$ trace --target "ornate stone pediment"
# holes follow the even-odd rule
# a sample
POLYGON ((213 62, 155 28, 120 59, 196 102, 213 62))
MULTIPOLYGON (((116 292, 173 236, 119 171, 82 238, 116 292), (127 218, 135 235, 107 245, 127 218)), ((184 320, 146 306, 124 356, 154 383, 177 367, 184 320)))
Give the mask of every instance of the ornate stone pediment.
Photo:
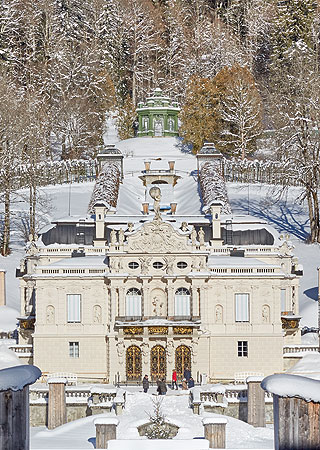
POLYGON ((171 253, 189 251, 190 249, 188 243, 188 236, 181 236, 170 224, 158 219, 145 224, 142 228, 132 235, 127 237, 128 247, 127 246, 128 252, 133 253, 141 252, 142 253, 171 253))

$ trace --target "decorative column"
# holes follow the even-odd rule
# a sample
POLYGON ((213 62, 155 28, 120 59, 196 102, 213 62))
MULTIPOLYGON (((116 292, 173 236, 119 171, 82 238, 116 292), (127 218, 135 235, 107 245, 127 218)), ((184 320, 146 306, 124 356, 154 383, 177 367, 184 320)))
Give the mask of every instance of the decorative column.
POLYGON ((148 283, 149 277, 141 276, 142 280, 142 305, 142 313, 143 317, 148 317, 152 314, 150 314, 149 301, 149 293, 150 287, 149 289, 148 283))
POLYGON ((226 429, 227 419, 221 418, 206 418, 202 420, 204 427, 204 436, 209 442, 209 448, 226 448, 226 429))
POLYGON ((119 290, 119 299, 118 310, 118 314, 120 317, 124 317, 125 315, 125 293, 126 289, 125 287, 121 287, 119 290))
POLYGON ((109 440, 116 440, 116 430, 118 423, 119 425, 119 420, 115 418, 102 417, 95 420, 94 419, 94 423, 96 428, 96 449, 107 449, 109 440))
POLYGON ((246 381, 248 386, 247 396, 248 400, 248 416, 247 423, 255 427, 266 427, 265 410, 265 393, 261 386, 261 382, 263 379, 263 377, 248 377, 246 381))
POLYGON ((52 378, 48 380, 49 387, 48 408, 48 429, 53 429, 67 422, 66 405, 66 401, 65 388, 67 380, 64 378, 52 378))
POLYGON ((173 279, 169 278, 167 278, 167 293, 168 299, 167 297, 168 307, 168 316, 169 320, 172 320, 173 319, 175 314, 174 307, 174 294, 173 279))

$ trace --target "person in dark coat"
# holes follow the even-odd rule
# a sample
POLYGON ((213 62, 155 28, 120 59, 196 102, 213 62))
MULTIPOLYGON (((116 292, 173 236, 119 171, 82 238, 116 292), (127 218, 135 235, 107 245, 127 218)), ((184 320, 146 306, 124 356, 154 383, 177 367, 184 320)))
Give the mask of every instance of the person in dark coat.
POLYGON ((166 395, 167 389, 167 388, 166 384, 165 379, 162 379, 159 384, 159 395, 166 395))
POLYGON ((142 382, 144 394, 145 392, 146 394, 149 388, 149 384, 148 375, 145 375, 143 379, 143 384, 142 382))
POLYGON ((186 379, 187 383, 188 383, 191 377, 191 372, 189 368, 187 366, 184 370, 184 378, 186 379))
POLYGON ((194 387, 194 379, 191 377, 188 382, 188 387, 189 389, 194 387))
POLYGON ((160 379, 157 379, 156 381, 157 387, 157 391, 158 395, 161 395, 160 385, 161 383, 160 379))

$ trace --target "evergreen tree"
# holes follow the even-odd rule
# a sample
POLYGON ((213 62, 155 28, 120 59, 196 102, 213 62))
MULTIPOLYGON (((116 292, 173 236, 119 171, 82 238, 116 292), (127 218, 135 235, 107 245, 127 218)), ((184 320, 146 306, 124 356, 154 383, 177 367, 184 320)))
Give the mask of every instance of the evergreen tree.
POLYGON ((126 101, 119 108, 116 124, 118 135, 121 140, 130 138, 134 137, 134 128, 133 126, 136 119, 136 111, 133 103, 130 97, 131 96, 127 96, 126 101))
POLYGON ((214 80, 217 95, 219 100, 216 106, 216 125, 214 129, 214 141, 217 148, 222 152, 234 156, 238 156, 243 159, 247 156, 252 154, 256 149, 256 140, 260 136, 262 129, 262 103, 261 98, 255 85, 254 79, 248 69, 236 65, 230 68, 223 68, 217 75, 214 80))
POLYGON ((170 434, 165 422, 166 418, 161 409, 162 399, 158 398, 152 399, 153 407, 153 413, 149 414, 150 425, 146 432, 146 436, 150 439, 170 439, 170 434))

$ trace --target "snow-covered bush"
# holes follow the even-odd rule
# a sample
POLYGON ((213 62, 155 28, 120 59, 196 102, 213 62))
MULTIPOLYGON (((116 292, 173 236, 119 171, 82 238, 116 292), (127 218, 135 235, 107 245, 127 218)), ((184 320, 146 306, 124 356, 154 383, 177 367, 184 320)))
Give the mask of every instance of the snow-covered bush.
POLYGON ((231 214, 231 210, 229 202, 226 188, 224 179, 221 172, 220 165, 220 161, 213 161, 211 162, 207 162, 202 166, 200 174, 200 182, 201 192, 203 200, 204 206, 210 206, 214 202, 218 201, 222 202, 222 208, 221 210, 222 214, 231 214))
POLYGON ((102 202, 110 207, 116 207, 118 198, 119 187, 120 181, 120 172, 119 167, 115 164, 111 164, 103 167, 95 184, 91 199, 90 200, 88 208, 88 214, 94 214, 94 205, 97 203, 102 202))

